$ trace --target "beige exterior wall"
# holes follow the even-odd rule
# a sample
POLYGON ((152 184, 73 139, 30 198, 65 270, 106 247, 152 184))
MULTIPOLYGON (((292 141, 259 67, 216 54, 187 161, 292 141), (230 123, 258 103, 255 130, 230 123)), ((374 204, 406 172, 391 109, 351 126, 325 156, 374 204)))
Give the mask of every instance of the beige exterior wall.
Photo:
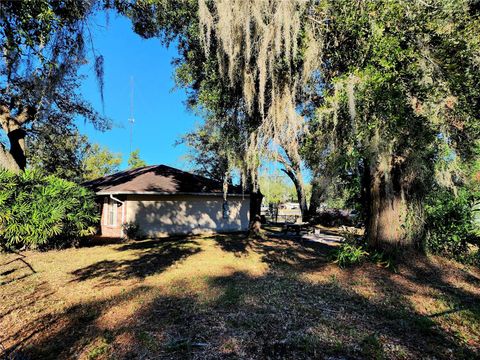
POLYGON ((193 195, 128 195, 126 201, 126 222, 134 222, 138 223, 142 232, 148 236, 158 236, 193 233, 247 231, 249 222, 249 197, 228 197, 228 204, 229 213, 227 218, 223 219, 223 196, 193 195))

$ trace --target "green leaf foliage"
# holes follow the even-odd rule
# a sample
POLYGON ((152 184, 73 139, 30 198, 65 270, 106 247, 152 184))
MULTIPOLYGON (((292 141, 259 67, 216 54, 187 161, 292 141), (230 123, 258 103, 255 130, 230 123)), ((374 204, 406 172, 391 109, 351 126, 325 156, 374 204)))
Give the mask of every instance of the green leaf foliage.
POLYGON ((96 225, 99 219, 93 193, 89 190, 72 182, 61 179, 54 176, 44 176, 40 172, 28 170, 17 175, 1 169, 0 174, 0 246, 7 249, 64 247, 76 244, 83 238, 93 235, 96 231, 96 225))
POLYGON ((83 178, 86 180, 93 180, 117 172, 122 162, 122 153, 113 153, 106 147, 102 147, 97 144, 93 144, 87 151, 83 161, 83 178))
MULTIPOLYGON (((183 1, 154 0, 146 2, 119 1, 115 3, 120 12, 131 18, 135 32, 146 38, 158 36, 166 44, 176 44, 179 56, 175 61, 177 86, 187 88, 188 106, 206 119, 200 131, 220 136, 202 136, 202 144, 214 144, 213 160, 234 158, 242 170, 253 170, 257 166, 268 141, 275 143, 285 138, 300 146, 300 160, 312 171, 317 205, 331 194, 345 205, 362 211, 369 245, 381 249, 409 246, 418 247, 425 232, 434 233, 439 225, 429 225, 433 218, 423 218, 429 199, 437 196, 437 188, 457 188, 463 184, 462 166, 479 158, 475 151, 480 137, 480 36, 480 9, 477 1, 467 0, 452 1, 330 0, 291 2, 283 1, 183 1), (271 34, 283 26, 284 16, 278 16, 276 4, 299 3, 295 11, 303 11, 297 38, 296 31, 281 35, 275 52, 271 52, 272 47, 257 46, 270 36, 255 42, 256 36, 271 26, 271 34), (289 62, 281 57, 287 42, 302 49, 289 62), (282 88, 291 94, 295 86, 294 95, 282 104, 276 90, 282 88), (266 127, 264 146, 250 146, 266 127), (278 102, 278 110, 265 117, 266 109, 278 102), (307 131, 295 131, 300 115, 307 131), (261 64, 267 69, 264 77, 255 76, 261 64), (288 115, 286 103, 296 110, 295 116, 288 115), (318 61, 309 61, 312 53, 320 55, 318 61), (231 21, 220 21, 226 14, 230 14, 231 21), (256 22, 272 18, 256 28, 256 22), (212 34, 206 42, 202 32, 212 34), (238 4, 238 10, 232 10, 231 4, 238 4)), ((478 162, 476 171, 469 175, 479 179, 478 162)))
POLYGON ((478 225, 474 222, 474 215, 473 206, 478 199, 478 194, 465 188, 460 188, 457 194, 446 190, 439 190, 429 196, 427 204, 425 207, 426 217, 426 227, 425 246, 427 251, 432 253, 450 257, 463 262, 480 264, 480 260, 478 248, 474 250, 475 246, 479 241, 478 225))
POLYGON ((268 205, 273 204, 277 205, 283 202, 293 201, 297 201, 297 195, 294 186, 289 183, 286 177, 276 173, 271 174, 265 173, 260 176, 259 181, 259 185, 262 190, 262 194, 264 195, 264 203, 268 205))
POLYGON ((92 52, 95 58, 94 70, 99 84, 100 93, 103 105, 103 57, 95 52, 93 40, 90 31, 89 19, 99 10, 109 6, 107 1, 30 0, 28 1, 2 1, 0 7, 0 47, 2 55, 0 66, 0 124, 0 152, 9 158, 11 153, 5 152, 4 148, 20 146, 12 160, 2 166, 12 169, 16 167, 23 169, 27 161, 34 166, 46 167, 46 171, 53 172, 52 166, 61 168, 66 162, 69 167, 61 176, 75 177, 77 168, 70 169, 71 164, 76 165, 78 155, 71 143, 76 140, 63 137, 77 134, 77 120, 82 119, 91 123, 97 129, 103 131, 111 127, 110 120, 96 110, 82 96, 79 90, 83 76, 79 72, 81 67, 88 62, 88 51, 92 52), (25 150, 10 133, 21 129, 23 139, 28 143, 29 155, 25 161, 25 150), (46 157, 50 154, 60 154, 57 162, 46 157), (13 121, 16 126, 7 125, 13 121))
POLYGON ((348 242, 344 242, 339 248, 334 251, 333 256, 334 261, 339 266, 343 268, 351 266, 360 264, 367 259, 369 253, 361 245, 348 242))
POLYGON ((128 160, 128 168, 130 169, 134 169, 142 167, 147 166, 147 164, 140 156, 140 151, 141 150, 137 149, 133 151, 132 151, 128 160))

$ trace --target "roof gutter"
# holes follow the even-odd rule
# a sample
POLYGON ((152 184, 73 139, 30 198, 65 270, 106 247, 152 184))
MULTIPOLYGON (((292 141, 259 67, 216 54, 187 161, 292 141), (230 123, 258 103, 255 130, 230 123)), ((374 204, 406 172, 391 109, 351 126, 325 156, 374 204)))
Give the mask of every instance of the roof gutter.
POLYGON ((118 200, 120 199, 114 197, 113 194, 110 194, 110 198, 113 200, 118 202, 123 205, 124 203, 124 201, 118 200))

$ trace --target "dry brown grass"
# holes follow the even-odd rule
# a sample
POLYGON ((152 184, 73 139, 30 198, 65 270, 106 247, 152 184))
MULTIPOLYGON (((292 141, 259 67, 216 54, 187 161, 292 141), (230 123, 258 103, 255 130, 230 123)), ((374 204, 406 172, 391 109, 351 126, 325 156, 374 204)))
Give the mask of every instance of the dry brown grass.
POLYGON ((0 254, 0 341, 8 350, 32 359, 140 359, 281 358, 384 358, 403 359, 426 358, 474 358, 480 356, 480 272, 439 258, 418 258, 399 266, 396 273, 368 264, 355 268, 342 270, 326 261, 327 248, 285 239, 249 240, 240 235, 223 235, 174 239, 149 240, 41 253, 0 254))

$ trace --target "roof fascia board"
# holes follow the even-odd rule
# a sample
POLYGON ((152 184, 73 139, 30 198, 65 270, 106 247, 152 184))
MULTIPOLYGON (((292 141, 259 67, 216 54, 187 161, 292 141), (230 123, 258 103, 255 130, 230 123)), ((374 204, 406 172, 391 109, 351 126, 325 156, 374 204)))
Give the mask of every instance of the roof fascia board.
MULTIPOLYGON (((207 193, 185 192, 177 192, 173 193, 167 192, 145 191, 140 192, 132 191, 115 191, 111 192, 107 191, 100 191, 95 194, 98 195, 153 195, 185 195, 208 196, 223 196, 223 193, 207 193)), ((234 194, 228 193, 227 196, 232 197, 240 197, 251 196, 247 193, 243 194, 234 194)))

